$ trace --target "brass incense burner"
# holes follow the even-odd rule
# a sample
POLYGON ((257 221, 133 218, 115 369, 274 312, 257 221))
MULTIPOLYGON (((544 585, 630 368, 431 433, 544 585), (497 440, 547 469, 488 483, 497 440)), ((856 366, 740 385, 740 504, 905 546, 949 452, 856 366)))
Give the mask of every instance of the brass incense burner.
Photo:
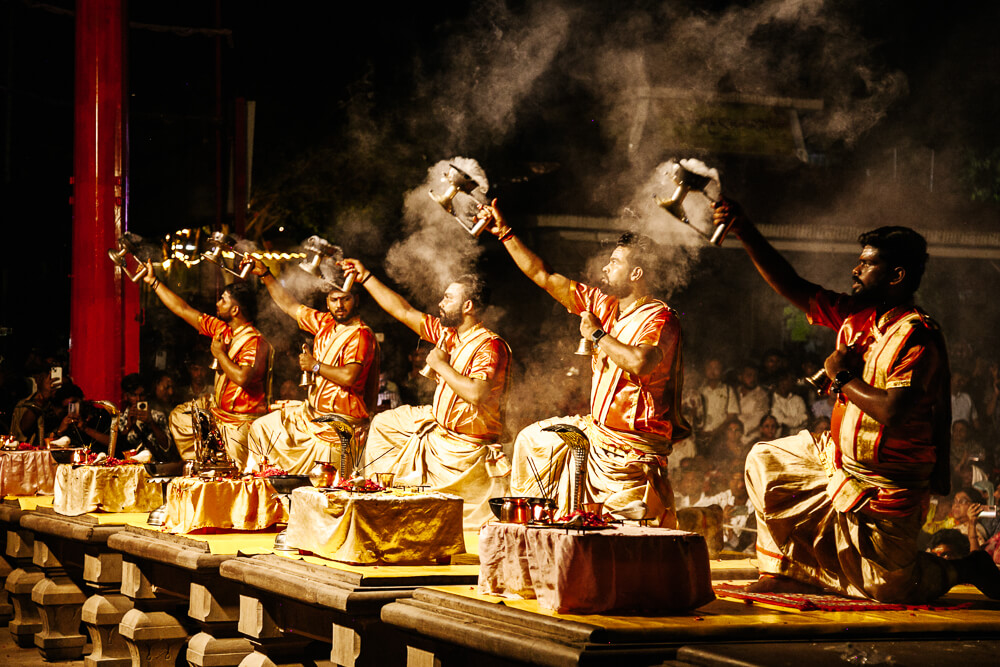
POLYGON ((456 210, 455 199, 460 193, 470 197, 478 205, 485 204, 485 188, 471 176, 456 165, 449 163, 449 168, 441 180, 448 184, 443 194, 438 195, 432 190, 428 192, 431 199, 435 201, 449 214, 456 219, 463 228, 474 237, 478 237, 490 221, 490 216, 479 214, 478 210, 472 215, 456 210))
MULTIPOLYGON (((713 204, 717 202, 719 198, 710 196, 706 191, 707 187, 714 181, 713 176, 707 173, 699 173, 691 168, 691 161, 685 166, 679 161, 675 161, 669 169, 668 176, 675 186, 673 193, 666 199, 654 197, 658 205, 680 221, 690 226, 708 239, 710 243, 717 246, 721 245, 731 226, 732 221, 726 224, 716 225, 708 232, 693 225, 683 204, 689 193, 697 192, 703 195, 713 204)), ((696 163, 702 167, 702 163, 696 163)))

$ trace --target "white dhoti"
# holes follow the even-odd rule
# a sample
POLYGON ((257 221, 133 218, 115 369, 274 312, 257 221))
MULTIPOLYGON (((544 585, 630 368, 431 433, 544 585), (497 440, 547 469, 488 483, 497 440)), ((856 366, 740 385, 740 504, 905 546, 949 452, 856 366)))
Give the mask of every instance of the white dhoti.
POLYGON ((884 602, 919 604, 935 599, 947 591, 954 582, 945 561, 918 550, 916 540, 923 519, 919 510, 908 516, 877 518, 858 511, 837 511, 829 495, 833 469, 828 460, 829 434, 824 434, 818 442, 807 430, 798 434, 754 445, 746 461, 746 486, 757 516, 757 551, 760 572, 786 576, 843 595, 875 599, 884 602))
POLYGON ((573 464, 570 446, 556 433, 542 430, 554 424, 567 424, 577 427, 587 435, 589 444, 581 502, 603 502, 607 511, 615 511, 642 500, 646 507, 645 517, 658 521, 661 526, 676 527, 673 505, 673 496, 665 466, 638 461, 634 450, 662 457, 669 453, 669 444, 654 444, 595 425, 589 415, 559 417, 543 420, 525 427, 515 440, 510 486, 512 495, 533 497, 544 496, 555 498, 560 516, 570 513, 571 491, 573 480, 573 464), (532 464, 539 475, 536 479, 532 464))
POLYGON ((377 415, 372 421, 365 453, 366 477, 378 472, 391 472, 395 474, 395 483, 410 486, 428 485, 430 490, 460 496, 464 501, 463 523, 466 529, 477 529, 492 516, 488 503, 489 498, 505 496, 507 492, 510 467, 500 445, 449 431, 434 420, 431 406, 402 406, 377 415))
MULTIPOLYGON (((266 457, 270 464, 280 468, 291 474, 307 474, 316 461, 329 461, 340 467, 342 444, 334 428, 328 424, 315 424, 311 420, 318 415, 303 401, 282 401, 278 409, 254 421, 249 430, 250 469, 257 469, 262 458, 266 457)), ((361 425, 360 421, 345 417, 357 427, 361 425)), ((364 438, 363 432, 357 436, 364 438)))

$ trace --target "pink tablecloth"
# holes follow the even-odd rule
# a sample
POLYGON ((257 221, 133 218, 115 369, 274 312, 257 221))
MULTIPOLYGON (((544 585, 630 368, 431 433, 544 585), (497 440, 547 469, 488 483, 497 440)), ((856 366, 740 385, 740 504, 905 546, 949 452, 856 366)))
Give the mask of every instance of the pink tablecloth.
POLYGON ((534 528, 513 524, 491 523, 481 529, 479 541, 480 560, 479 593, 538 600, 540 606, 563 613, 585 614, 632 610, 678 613, 696 608, 714 599, 707 547, 703 536, 676 530, 623 526, 608 530, 583 532, 561 529, 534 528))
POLYGON ((37 450, 33 451, 13 451, 0 453, 0 497, 8 495, 26 496, 41 495, 51 495, 54 489, 56 468, 57 464, 47 450, 37 450))

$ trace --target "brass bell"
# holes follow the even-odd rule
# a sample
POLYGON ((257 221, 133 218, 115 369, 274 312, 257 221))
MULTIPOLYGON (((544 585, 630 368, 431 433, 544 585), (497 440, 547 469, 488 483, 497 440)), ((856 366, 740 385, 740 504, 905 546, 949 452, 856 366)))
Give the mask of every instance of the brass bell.
POLYGON ((593 341, 587 338, 581 338, 574 354, 580 356, 592 356, 594 353, 594 345, 593 341))

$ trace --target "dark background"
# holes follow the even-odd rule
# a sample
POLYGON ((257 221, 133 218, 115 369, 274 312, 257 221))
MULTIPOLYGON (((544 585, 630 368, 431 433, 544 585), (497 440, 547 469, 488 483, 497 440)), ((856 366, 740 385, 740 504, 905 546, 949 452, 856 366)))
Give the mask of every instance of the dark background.
MULTIPOLYGON (((619 104, 592 83, 623 47, 643 45, 652 84, 823 100, 825 110, 803 119, 810 159, 692 150, 722 171, 727 191, 761 221, 788 225, 860 228, 896 222, 957 237, 955 247, 933 259, 920 300, 943 321, 948 336, 989 355, 999 312, 995 304, 998 265, 993 258, 998 219, 998 94, 997 3, 837 2, 824 9, 844 32, 798 19, 774 18, 738 34, 748 17, 768 3, 742 2, 410 3, 393 9, 384 3, 134 1, 129 4, 129 230, 153 240, 182 227, 212 226, 232 219, 230 168, 236 98, 256 102, 249 218, 257 221, 253 241, 289 250, 314 232, 334 239, 378 270, 389 249, 406 236, 404 194, 424 182, 429 167, 456 154, 476 158, 488 173, 503 206, 529 243, 558 269, 577 278, 614 230, 629 188, 677 150, 656 137, 656 122, 648 124, 639 157, 622 150, 619 104), (569 27, 534 77, 511 96, 490 75, 530 49, 501 50, 558 8, 566 9, 569 27), (676 48, 686 38, 708 53, 724 53, 735 43, 762 54, 773 79, 763 84, 696 54, 683 64, 676 48), (548 215, 608 221, 604 232, 540 224, 548 215), (858 125, 848 112, 847 131, 836 130, 836 113, 867 110, 871 118, 858 125), (878 88, 886 80, 904 83, 880 99, 878 88), (498 124, 487 113, 508 104, 511 109, 498 124), (700 21, 714 26, 713 30, 678 32, 700 21), (827 74, 818 64, 839 57, 827 74), (183 28, 223 30, 185 34, 183 28)), ((3 155, 0 212, 4 248, 0 268, 0 353, 16 364, 32 346, 65 349, 68 336, 73 112, 73 2, 0 0, 3 155)), ((793 342, 796 318, 761 282, 734 241, 722 249, 700 253, 670 301, 684 316, 686 354, 693 359, 719 353, 731 365, 768 347, 791 346, 824 355, 830 337, 793 342)), ((574 346, 575 322, 518 274, 497 244, 484 237, 477 266, 497 285, 498 326, 524 365, 541 354, 571 363, 563 345, 574 346)), ((854 251, 812 240, 787 246, 792 262, 812 279, 846 290, 854 251)), ((180 322, 148 303, 142 350, 145 370, 160 345, 197 345, 180 322)), ((388 367, 397 372, 415 338, 367 303, 364 316, 386 333, 388 367)), ((187 299, 209 309, 220 282, 203 271, 187 279, 187 299)), ((424 308, 436 303, 436 295, 408 293, 405 283, 400 289, 424 308)), ((553 43, 542 37, 530 47, 542 51, 553 43)))

